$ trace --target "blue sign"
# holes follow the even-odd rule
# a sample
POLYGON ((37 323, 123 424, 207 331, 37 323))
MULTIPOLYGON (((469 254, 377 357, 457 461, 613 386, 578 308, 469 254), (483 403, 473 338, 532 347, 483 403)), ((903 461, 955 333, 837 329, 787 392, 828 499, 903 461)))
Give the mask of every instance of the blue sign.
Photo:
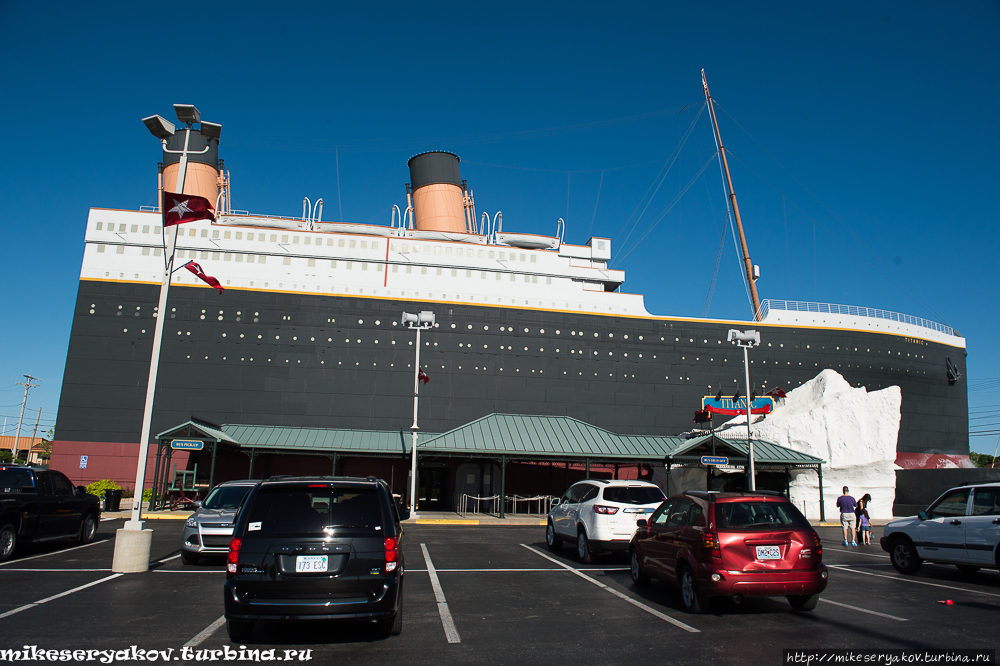
POLYGON ((706 465, 728 465, 729 461, 727 457, 717 456, 701 456, 701 464, 706 465))
POLYGON ((80 469, 85 469, 87 468, 88 460, 89 456, 85 455, 81 455, 80 460, 80 466, 79 464, 80 469))
POLYGON ((201 440, 171 440, 171 448, 175 450, 179 450, 198 451, 204 449, 204 442, 201 440))

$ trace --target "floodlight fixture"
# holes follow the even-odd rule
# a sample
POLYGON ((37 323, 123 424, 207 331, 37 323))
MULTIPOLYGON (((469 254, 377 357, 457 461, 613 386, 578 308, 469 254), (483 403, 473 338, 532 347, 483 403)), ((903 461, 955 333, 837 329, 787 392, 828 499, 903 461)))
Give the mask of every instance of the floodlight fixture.
POLYGON ((428 329, 434 326, 436 320, 435 315, 432 311, 422 311, 418 314, 414 314, 405 312, 402 313, 401 322, 408 328, 414 329, 415 328, 428 329))
POLYGON ((142 121, 153 136, 161 140, 165 140, 175 133, 175 125, 158 115, 153 115, 142 119, 142 121))
POLYGON ((201 134, 206 137, 219 139, 221 135, 221 126, 222 125, 205 121, 201 121, 200 128, 201 134))
POLYGON ((728 333, 728 341, 733 342, 742 347, 753 347, 760 345, 760 335, 759 331, 751 330, 745 331, 741 331, 734 329, 730 329, 728 333))
POLYGON ((199 123, 201 117, 200 112, 194 105, 184 104, 174 104, 173 106, 179 122, 186 124, 199 123))

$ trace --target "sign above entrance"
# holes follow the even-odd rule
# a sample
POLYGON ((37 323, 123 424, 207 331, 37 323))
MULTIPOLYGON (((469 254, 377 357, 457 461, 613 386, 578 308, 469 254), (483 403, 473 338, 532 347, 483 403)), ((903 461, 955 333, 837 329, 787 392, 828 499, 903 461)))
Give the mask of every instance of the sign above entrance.
POLYGON ((706 465, 710 465, 714 466, 719 465, 728 465, 729 461, 727 457, 717 456, 701 456, 701 464, 706 465))
POLYGON ((171 448, 175 450, 179 450, 198 451, 204 449, 204 442, 201 440, 182 440, 176 439, 171 441, 171 448))
MULTIPOLYGON (((745 414, 747 407, 747 400, 745 396, 739 397, 735 400, 731 398, 718 398, 711 396, 705 396, 702 401, 702 409, 713 414, 719 414, 733 416, 745 414)), ((774 399, 769 396, 762 396, 754 399, 751 403, 751 414, 769 414, 774 408, 774 399)))

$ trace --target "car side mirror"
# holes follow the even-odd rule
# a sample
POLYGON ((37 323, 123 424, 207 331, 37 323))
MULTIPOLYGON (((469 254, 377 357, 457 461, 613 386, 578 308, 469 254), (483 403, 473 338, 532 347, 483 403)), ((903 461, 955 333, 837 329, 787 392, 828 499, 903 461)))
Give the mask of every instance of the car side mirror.
POLYGON ((646 519, 638 519, 636 522, 637 527, 641 527, 643 528, 647 527, 648 523, 646 519))
POLYGON ((76 486, 76 493, 80 495, 82 495, 86 494, 86 487, 84 486, 76 486))
POLYGON ((404 521, 409 519, 411 515, 410 510, 405 507, 398 507, 398 513, 400 521, 404 521))
POLYGON ((556 498, 552 501, 551 506, 553 506, 553 507, 560 504, 562 500, 560 499, 562 498, 556 498))
POLYGON ((926 511, 920 511, 917 516, 920 521, 926 521, 928 517, 926 511))
POLYGON ((201 500, 195 500, 193 503, 193 508, 196 510, 201 508, 203 504, 201 500))

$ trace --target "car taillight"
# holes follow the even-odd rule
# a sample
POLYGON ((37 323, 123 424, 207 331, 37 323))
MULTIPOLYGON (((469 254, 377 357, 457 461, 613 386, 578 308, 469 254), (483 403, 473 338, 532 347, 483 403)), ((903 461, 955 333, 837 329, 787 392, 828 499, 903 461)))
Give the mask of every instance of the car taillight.
POLYGON ((709 532, 702 535, 702 545, 708 552, 711 557, 721 558, 721 549, 719 539, 716 533, 709 532))
POLYGON ((399 540, 396 538, 386 538, 384 546, 385 548, 385 569, 386 573, 392 572, 396 570, 398 564, 399 550, 399 540))
POLYGON ((619 510, 618 507, 605 506, 601 505, 594 505, 594 511, 599 514, 612 515, 616 514, 619 510))
POLYGON ((227 559, 227 573, 236 574, 238 569, 239 555, 241 544, 241 539, 237 538, 233 538, 230 543, 227 559))
POLYGON ((822 560, 822 545, 821 540, 817 533, 813 533, 814 538, 815 552, 817 560, 822 560))

